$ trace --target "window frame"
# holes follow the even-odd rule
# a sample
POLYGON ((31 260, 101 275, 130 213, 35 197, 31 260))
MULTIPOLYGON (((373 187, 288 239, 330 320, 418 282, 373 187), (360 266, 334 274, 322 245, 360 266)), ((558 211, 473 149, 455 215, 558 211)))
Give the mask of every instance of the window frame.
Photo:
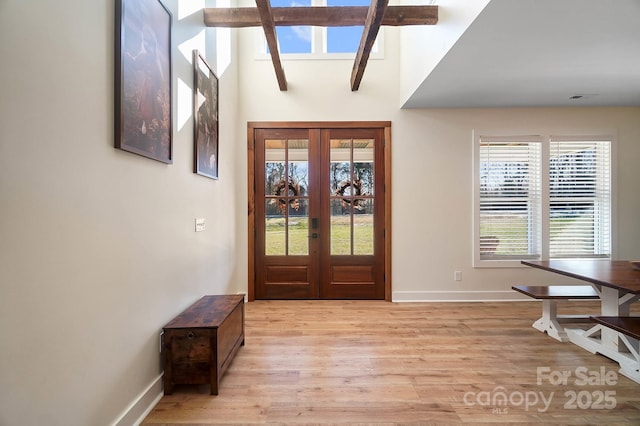
MULTIPOLYGON (((550 173, 551 143, 559 141, 609 141, 609 168, 610 183, 609 202, 610 206, 609 217, 610 226, 609 230, 610 252, 609 257, 587 257, 591 259, 614 259, 616 255, 616 243, 617 239, 616 216, 617 197, 616 180, 617 163, 616 158, 617 135, 615 131, 579 132, 568 134, 533 132, 520 132, 504 133, 492 131, 482 131, 474 130, 472 139, 473 147, 472 161, 473 165, 473 200, 472 204, 473 212, 473 221, 472 256, 474 268, 503 268, 524 267, 520 260, 550 260, 550 204, 551 200, 550 173), (480 252, 480 148, 482 139, 497 142, 503 141, 524 142, 540 141, 541 145, 540 156, 540 168, 541 172, 540 181, 541 194, 540 207, 540 233, 539 237, 541 244, 540 256, 535 258, 525 257, 518 259, 481 259, 480 252)), ((576 259, 578 257, 566 257, 566 259, 576 259)), ((560 256, 552 259, 565 259, 560 256)))
MULTIPOLYGON (((282 53, 279 39, 278 42, 278 47, 281 60, 354 60, 356 56, 357 52, 327 52, 328 44, 328 40, 327 27, 311 26, 311 53, 282 53)), ((268 48, 264 32, 260 27, 256 37, 256 60, 271 60, 271 56, 268 52, 268 48)), ((370 54, 369 60, 380 60, 384 59, 384 27, 381 26, 370 54)), ((327 0, 311 0, 311 7, 316 6, 327 6, 327 0)))
MULTIPOLYGON (((553 202, 560 202, 565 201, 569 203, 578 201, 578 200, 592 203, 594 215, 603 209, 608 210, 603 220, 607 219, 611 223, 613 214, 612 207, 613 169, 612 171, 613 148, 612 137, 589 137, 559 136, 551 135, 548 142, 550 147, 549 166, 554 153, 551 149, 553 144, 567 144, 565 146, 577 143, 591 142, 595 144, 604 142, 608 144, 607 148, 608 152, 601 152, 597 146, 596 153, 599 157, 604 154, 608 154, 608 158, 603 158, 601 162, 596 162, 596 166, 600 166, 595 170, 594 194, 583 198, 574 194, 572 197, 552 197, 551 178, 551 170, 549 170, 548 206, 549 208, 549 239, 551 239, 551 233, 552 229, 551 222, 551 209, 553 202), (597 188, 604 183, 608 183, 608 199, 603 199, 599 196, 602 192, 597 188), (602 162, 608 162, 609 168, 603 171, 600 167, 607 165, 602 162)), ((608 254, 592 254, 588 256, 581 256, 576 253, 565 252, 563 256, 557 255, 552 257, 551 248, 551 240, 549 243, 549 259, 578 259, 582 258, 595 259, 611 259, 613 243, 611 239, 611 226, 606 233, 598 232, 594 230, 594 251, 598 252, 598 249, 608 245, 608 254), (598 242, 603 234, 605 244, 598 242)), ((594 225, 602 225, 601 221, 594 220, 594 225)))

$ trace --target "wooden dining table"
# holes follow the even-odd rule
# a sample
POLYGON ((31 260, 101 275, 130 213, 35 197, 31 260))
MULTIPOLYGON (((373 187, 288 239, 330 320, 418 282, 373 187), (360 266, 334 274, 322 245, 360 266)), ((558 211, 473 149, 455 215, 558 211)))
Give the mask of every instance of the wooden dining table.
MULTIPOLYGON (((630 316, 630 305, 640 299, 640 270, 634 269, 629 261, 617 260, 561 260, 539 261, 522 261, 522 264, 590 283, 599 295, 601 307, 600 316, 630 316)), ((587 330, 577 329, 565 329, 570 341, 593 353, 599 353, 617 362, 620 366, 620 373, 640 384, 640 346, 639 341, 600 324, 596 324, 587 330)))

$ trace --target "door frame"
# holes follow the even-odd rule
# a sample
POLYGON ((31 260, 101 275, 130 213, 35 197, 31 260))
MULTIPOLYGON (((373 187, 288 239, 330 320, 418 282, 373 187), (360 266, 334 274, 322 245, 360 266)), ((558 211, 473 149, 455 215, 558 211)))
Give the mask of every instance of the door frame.
POLYGON ((248 184, 248 293, 248 301, 255 301, 256 270, 255 265, 255 176, 256 170, 255 133, 256 129, 298 129, 302 128, 325 129, 369 129, 374 128, 383 130, 384 157, 384 171, 385 175, 384 188, 384 261, 385 265, 384 282, 384 300, 391 301, 392 288, 391 283, 391 162, 391 121, 341 121, 319 122, 308 121, 302 122, 287 121, 283 122, 247 122, 247 142, 248 166, 247 170, 248 184))

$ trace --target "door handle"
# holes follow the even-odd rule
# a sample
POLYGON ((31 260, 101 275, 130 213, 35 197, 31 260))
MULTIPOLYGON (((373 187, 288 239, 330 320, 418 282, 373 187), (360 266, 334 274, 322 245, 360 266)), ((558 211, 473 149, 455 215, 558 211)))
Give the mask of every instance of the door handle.
POLYGON ((313 233, 309 235, 308 238, 312 238, 317 239, 318 237, 318 233, 313 233))

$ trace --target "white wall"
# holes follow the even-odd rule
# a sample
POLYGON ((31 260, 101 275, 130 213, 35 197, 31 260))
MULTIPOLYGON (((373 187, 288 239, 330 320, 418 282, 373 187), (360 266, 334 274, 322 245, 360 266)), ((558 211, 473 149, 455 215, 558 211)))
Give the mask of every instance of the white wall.
POLYGON ((473 206, 472 199, 473 165, 472 132, 477 129, 517 134, 587 134, 609 132, 617 135, 617 182, 618 196, 616 225, 619 233, 614 240, 614 252, 619 259, 634 259, 640 257, 640 193, 634 188, 640 180, 640 173, 637 162, 640 157, 640 108, 525 108, 517 109, 405 110, 393 122, 393 281, 394 300, 458 300, 515 299, 510 286, 520 284, 543 284, 562 279, 526 267, 509 269, 473 269, 472 264, 473 206), (463 271, 463 282, 455 282, 452 277, 455 270, 463 271))
POLYGON ((511 285, 547 283, 549 279, 570 282, 529 268, 497 269, 473 269, 472 264, 473 207, 472 202, 472 137, 474 129, 510 132, 570 134, 613 132, 618 136, 618 207, 617 226, 621 231, 614 241, 617 258, 640 258, 640 223, 637 218, 640 207, 640 194, 634 187, 640 180, 640 169, 636 164, 640 156, 640 108, 439 109, 401 110, 398 102, 402 94, 399 64, 404 37, 399 34, 405 29, 385 28, 385 60, 369 61, 359 92, 350 92, 349 81, 353 61, 318 61, 282 60, 290 90, 279 92, 271 61, 255 61, 255 33, 245 29, 239 33, 240 87, 241 108, 238 133, 246 128, 246 121, 277 121, 392 120, 392 272, 393 300, 501 300, 518 298, 511 289, 511 285), (455 270, 462 271, 463 281, 455 282, 453 278, 455 270))
MULTIPOLYGON (((401 53, 400 62, 400 97, 403 105, 428 76, 474 20, 491 0, 438 0, 434 2, 439 6, 438 25, 401 27, 401 39, 398 48, 401 53)), ((420 0, 404 0, 402 4, 410 5, 426 3, 420 0)))
MULTIPOLYGON (((261 28, 250 28, 238 32, 240 54, 239 73, 240 107, 242 116, 248 120, 348 120, 352 119, 375 120, 388 116, 388 111, 397 110, 398 62, 397 52, 387 49, 385 60, 369 59, 359 90, 353 93, 350 88, 350 80, 354 59, 308 60, 288 60, 281 54, 284 72, 287 78, 288 90, 283 92, 279 90, 273 65, 270 59, 256 59, 256 41, 261 32, 261 28), (383 108, 375 108, 380 105, 388 105, 383 108), (349 112, 349 117, 345 117, 345 111, 349 112)), ((384 28, 385 44, 390 42, 397 46, 397 32, 395 28, 384 28)), ((246 122, 241 124, 246 132, 246 122)))
POLYGON ((193 7, 201 9, 205 1, 165 0, 174 17, 174 46, 182 45, 186 55, 174 47, 174 164, 167 165, 113 148, 114 0, 71 0, 63 2, 4 0, 0 4, 0 425, 104 425, 119 421, 129 425, 161 391, 159 345, 159 331, 171 318, 204 294, 235 293, 247 287, 233 278, 238 265, 235 230, 246 211, 246 201, 237 199, 236 186, 246 187, 246 176, 236 174, 236 161, 246 158, 244 144, 237 145, 236 113, 237 70, 233 64, 220 77, 220 181, 216 181, 192 174, 191 48, 205 49, 210 63, 216 67, 216 32, 203 33, 201 13, 189 14, 193 7), (194 218, 207 218, 207 230, 194 233, 194 218))

